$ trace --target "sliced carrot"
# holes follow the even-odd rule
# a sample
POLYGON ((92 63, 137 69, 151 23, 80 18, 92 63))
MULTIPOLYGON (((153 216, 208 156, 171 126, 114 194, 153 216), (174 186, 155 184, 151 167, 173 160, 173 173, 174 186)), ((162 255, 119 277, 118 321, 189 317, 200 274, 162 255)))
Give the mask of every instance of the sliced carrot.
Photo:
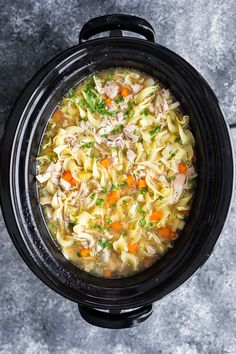
POLYGON ((53 115, 52 117, 55 122, 58 123, 62 120, 63 116, 62 112, 59 110, 57 110, 53 115))
POLYGON ((142 179, 138 181, 136 185, 137 187, 137 189, 145 188, 147 185, 146 181, 144 180, 146 179, 142 179))
POLYGON ((77 186, 78 181, 74 179, 70 171, 65 171, 62 176, 63 179, 71 184, 75 186, 76 184, 77 186))
POLYGON ((73 179, 73 177, 70 171, 65 171, 62 176, 62 178, 68 182, 70 182, 70 184, 73 179))
POLYGON ((76 185, 78 184, 78 181, 73 178, 72 179, 70 182, 71 184, 75 186, 76 185))
POLYGON ((137 252, 139 248, 138 244, 136 243, 132 243, 134 244, 129 244, 128 247, 128 252, 133 253, 137 253, 137 252))
POLYGON ((120 91, 120 95, 123 97, 125 97, 129 95, 130 95, 131 91, 131 89, 127 86, 123 86, 120 91))
POLYGON ((105 99, 105 104, 107 105, 111 104, 112 100, 109 96, 108 98, 105 99))
POLYGON ((150 221, 155 222, 159 221, 161 219, 162 215, 162 213, 158 211, 153 211, 150 216, 149 219, 150 221))
POLYGON ((84 248, 80 250, 80 253, 82 257, 88 257, 90 255, 90 251, 91 250, 84 248))
POLYGON ((115 231, 119 232, 121 230, 122 226, 120 222, 118 221, 116 221, 112 223, 112 229, 115 231))
POLYGON ((100 164, 107 169, 108 169, 111 163, 111 160, 109 159, 102 159, 101 161, 100 159, 100 164))
POLYGON ((135 178, 130 174, 128 174, 126 179, 125 180, 126 184, 127 182, 128 187, 132 187, 133 186, 135 182, 135 178))
POLYGON ((188 168, 188 167, 181 163, 179 165, 178 163, 179 172, 184 174, 185 173, 187 172, 188 168))
POLYGON ((165 227, 159 229, 159 234, 164 237, 169 238, 174 238, 176 235, 176 233, 171 231, 169 228, 165 227))
POLYGON ((103 272, 103 275, 106 277, 111 277, 112 276, 112 272, 109 268, 105 268, 103 272))
POLYGON ((116 204, 120 197, 119 191, 116 189, 117 190, 110 191, 110 193, 108 195, 107 199, 109 204, 111 205, 116 204))

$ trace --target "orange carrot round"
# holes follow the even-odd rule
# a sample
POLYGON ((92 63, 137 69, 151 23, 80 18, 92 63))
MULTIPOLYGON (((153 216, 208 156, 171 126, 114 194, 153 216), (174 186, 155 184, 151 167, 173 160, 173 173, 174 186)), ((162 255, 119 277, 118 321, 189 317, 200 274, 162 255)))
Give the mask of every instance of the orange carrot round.
POLYGON ((129 244, 128 247, 128 252, 133 253, 137 253, 139 247, 137 243, 131 243, 133 244, 129 244))
POLYGON ((53 115, 52 117, 55 122, 58 123, 62 120, 63 116, 61 111, 59 109, 57 110, 56 111, 53 115))
POLYGON ((185 174, 186 173, 188 169, 186 165, 185 167, 185 165, 181 163, 179 164, 178 165, 179 172, 185 174))
POLYGON ((62 176, 63 179, 71 184, 75 186, 76 184, 77 186, 78 181, 74 179, 70 171, 65 171, 62 176))
POLYGON ((125 180, 126 184, 127 182, 128 187, 132 187, 133 186, 135 182, 135 178, 130 174, 128 174, 126 179, 125 180))
POLYGON ((137 183, 136 187, 137 185, 137 189, 145 188, 147 185, 146 181, 144 180, 146 179, 140 179, 137 183))
POLYGON ((111 163, 111 160, 109 159, 102 159, 101 161, 100 159, 100 164, 107 169, 108 169, 111 163))
POLYGON ((62 176, 62 178, 68 182, 72 182, 70 181, 74 178, 73 177, 70 171, 65 171, 62 176))
POLYGON ((159 211, 153 211, 150 216, 149 219, 150 221, 155 222, 159 221, 161 219, 162 215, 163 214, 159 211))
POLYGON ((105 104, 107 105, 111 104, 112 100, 109 96, 108 98, 105 99, 105 104))
POLYGON ((110 193, 108 195, 107 200, 110 205, 116 204, 120 197, 119 191, 116 189, 117 190, 110 191, 110 193))
POLYGON ((159 234, 164 237, 169 238, 174 238, 176 235, 176 233, 172 231, 168 228, 166 227, 161 228, 159 230, 159 234))
POLYGON ((112 229, 115 231, 119 232, 120 231, 122 227, 121 222, 117 221, 116 221, 112 223, 112 229))
POLYGON ((91 250, 84 248, 80 250, 80 253, 82 257, 88 257, 90 255, 90 251, 91 250))
POLYGON ((120 95, 123 97, 125 97, 131 94, 131 89, 127 86, 123 86, 120 91, 120 95))

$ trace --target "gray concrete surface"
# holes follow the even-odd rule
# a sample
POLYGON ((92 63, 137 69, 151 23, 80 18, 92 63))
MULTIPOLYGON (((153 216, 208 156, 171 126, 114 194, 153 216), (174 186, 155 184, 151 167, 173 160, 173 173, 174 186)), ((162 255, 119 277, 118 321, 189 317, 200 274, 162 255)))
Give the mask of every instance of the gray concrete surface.
MULTIPOLYGON (((71 354, 83 353, 124 354, 128 353, 137 354, 211 354, 236 353, 236 198, 234 200, 230 217, 211 258, 197 274, 172 294, 155 304, 155 309, 151 318, 139 328, 118 331, 102 329, 90 326, 81 319, 76 305, 56 294, 37 279, 22 261, 12 243, 1 218, 0 225, 0 354, 66 353, 71 354)), ((31 0, 21 1, 0 0, 0 128, 1 134, 10 109, 18 94, 25 84, 40 67, 59 52, 77 43, 79 31, 83 23, 94 16, 110 13, 125 13, 139 15, 149 20, 155 28, 158 42, 177 52, 197 68, 213 88, 225 112, 228 123, 236 120, 236 35, 236 4, 234 0, 209 0, 191 1, 187 0, 143 1, 134 0, 86 1, 31 0)), ((236 130, 232 135, 236 144, 236 130)))

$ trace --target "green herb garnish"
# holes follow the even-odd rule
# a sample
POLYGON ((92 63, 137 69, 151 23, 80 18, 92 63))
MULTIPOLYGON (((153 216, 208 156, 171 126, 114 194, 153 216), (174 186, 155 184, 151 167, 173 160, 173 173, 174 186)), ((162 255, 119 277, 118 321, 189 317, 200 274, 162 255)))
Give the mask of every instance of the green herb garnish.
POLYGON ((181 138, 179 137, 175 139, 175 143, 181 143, 181 138))
POLYGON ((86 143, 81 146, 82 149, 87 148, 92 148, 94 146, 94 142, 88 142, 90 143, 86 143))
POLYGON ((124 101, 124 100, 123 96, 119 96, 115 101, 115 103, 119 104, 119 103, 124 101))
POLYGON ((106 229, 105 226, 101 225, 98 225, 99 230, 104 231, 106 229))
POLYGON ((146 227, 146 230, 149 231, 150 231, 153 226, 153 225, 154 224, 149 222, 146 227))
POLYGON ((109 218, 106 220, 107 224, 111 224, 112 223, 112 219, 110 218, 109 218))
POLYGON ((99 240, 98 242, 100 246, 104 249, 105 248, 109 245, 110 241, 111 240, 107 240, 105 241, 99 240))
POLYGON ((113 134, 119 133, 123 131, 124 127, 125 126, 121 124, 117 126, 110 132, 113 134))
POLYGON ((119 185, 122 187, 126 187, 127 186, 127 182, 125 181, 124 181, 119 185))
POLYGON ((102 188, 101 191, 101 193, 106 194, 107 193, 107 189, 106 188, 102 188))
POLYGON ((141 115, 147 116, 149 113, 148 109, 144 109, 141 113, 141 115))
POLYGON ((101 198, 96 201, 96 206, 100 206, 104 201, 105 200, 101 198))
POLYGON ((111 191, 117 189, 118 189, 117 185, 113 184, 112 183, 110 189, 111 191))
POLYGON ((161 125, 157 125, 153 130, 149 131, 149 133, 152 137, 153 136, 158 132, 161 130, 161 125))
POLYGON ((77 252, 77 256, 80 257, 81 257, 81 253, 79 252, 77 252))
POLYGON ((139 222, 140 227, 141 226, 145 226, 146 224, 146 220, 144 219, 140 219, 139 222))

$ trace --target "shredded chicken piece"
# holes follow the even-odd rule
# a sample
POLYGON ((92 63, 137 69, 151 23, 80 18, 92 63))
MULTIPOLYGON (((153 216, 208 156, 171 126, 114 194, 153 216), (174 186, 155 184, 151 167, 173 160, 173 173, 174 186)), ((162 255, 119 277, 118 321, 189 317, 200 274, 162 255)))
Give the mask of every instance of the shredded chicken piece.
POLYGON ((140 92, 143 88, 143 86, 139 84, 134 84, 132 85, 131 86, 131 87, 134 93, 136 93, 140 92))
POLYGON ((67 191, 71 188, 71 184, 62 178, 60 178, 59 184, 62 189, 66 191, 67 191))
POLYGON ((124 128, 123 132, 126 138, 131 139, 132 142, 137 142, 139 140, 139 136, 134 133, 136 131, 138 131, 138 127, 135 125, 128 125, 124 128))
POLYGON ((111 80, 107 82, 103 89, 104 92, 109 98, 114 99, 117 95, 119 91, 119 87, 116 82, 115 82, 111 80))
POLYGON ((183 174, 177 174, 175 180, 171 183, 173 190, 173 192, 169 199, 169 203, 172 204, 176 203, 181 197, 184 189, 184 185, 186 178, 187 177, 183 174))
POLYGON ((127 157, 133 164, 135 160, 137 155, 133 150, 128 150, 127 153, 127 157))

